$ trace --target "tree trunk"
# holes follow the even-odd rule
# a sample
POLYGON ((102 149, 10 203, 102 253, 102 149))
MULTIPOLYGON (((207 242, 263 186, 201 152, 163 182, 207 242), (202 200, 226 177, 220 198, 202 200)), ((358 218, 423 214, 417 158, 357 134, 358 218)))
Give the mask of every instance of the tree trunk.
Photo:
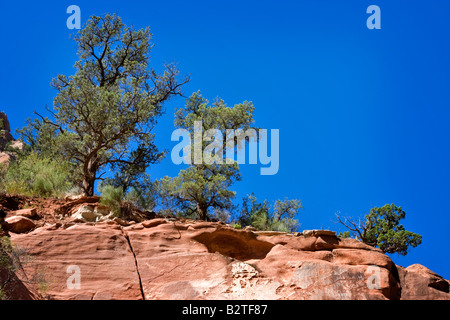
POLYGON ((82 183, 82 187, 84 195, 89 196, 93 196, 94 194, 94 190, 95 180, 85 176, 83 179, 82 183))
POLYGON ((206 221, 207 219, 207 206, 204 204, 197 203, 197 207, 198 217, 199 220, 203 220, 206 221))
POLYGON ((94 154, 93 155, 89 157, 91 158, 85 162, 84 167, 84 173, 83 177, 82 186, 83 191, 86 196, 93 196, 97 170, 98 169, 96 164, 97 160, 97 156, 98 155, 94 154))

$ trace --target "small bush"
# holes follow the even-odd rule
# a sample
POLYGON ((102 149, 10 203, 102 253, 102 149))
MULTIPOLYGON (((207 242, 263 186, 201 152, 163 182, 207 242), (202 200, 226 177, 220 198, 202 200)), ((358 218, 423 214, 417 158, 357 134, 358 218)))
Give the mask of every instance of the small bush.
POLYGON ((239 224, 235 223, 234 225, 233 223, 233 228, 238 229, 242 229, 242 226, 239 224))
POLYGON ((36 153, 30 153, 9 164, 9 166, 4 171, 1 183, 1 188, 8 193, 13 194, 19 194, 31 196, 36 196, 47 197, 52 196, 59 197, 64 195, 72 186, 69 176, 69 164, 65 162, 46 158, 36 153))
POLYGON ((75 196, 79 195, 83 193, 83 191, 80 186, 73 186, 72 188, 68 190, 65 194, 65 197, 70 196, 75 196))
POLYGON ((0 269, 2 272, 3 277, 0 280, 0 300, 7 300, 8 298, 5 288, 16 280, 15 273, 21 268, 23 264, 29 260, 29 257, 24 250, 13 245, 8 237, 2 236, 0 239, 0 269))
POLYGON ((258 202, 253 193, 244 198, 243 200, 240 212, 237 218, 238 223, 244 226, 252 226, 260 230, 264 230, 288 232, 293 232, 298 230, 299 224, 298 220, 294 219, 298 212, 302 207, 300 200, 295 199, 291 200, 286 199, 282 200, 276 200, 273 206, 272 210, 269 202, 265 199, 262 203, 258 202))
POLYGON ((128 191, 124 197, 124 200, 134 205, 134 206, 143 210, 152 211, 155 209, 156 197, 156 193, 153 183, 148 182, 148 184, 141 186, 134 186, 128 191))
POLYGON ((127 219, 130 218, 135 210, 139 209, 132 194, 130 197, 130 193, 124 194, 123 188, 117 187, 112 186, 114 185, 104 185, 99 187, 102 194, 102 197, 100 203, 110 208, 113 214, 113 216, 127 219))
POLYGON ((350 232, 348 231, 343 231, 345 232, 340 232, 338 235, 339 238, 350 238, 350 232))
POLYGON ((212 217, 212 219, 226 223, 230 223, 231 221, 231 215, 229 211, 225 209, 215 208, 212 217))
MULTIPOLYGON (((11 299, 8 293, 10 289, 14 287, 18 282, 33 285, 38 285, 39 292, 43 298, 49 287, 49 283, 45 268, 36 268, 38 267, 32 259, 30 255, 25 248, 12 243, 9 237, 5 236, 0 236, 0 269, 1 273, 0 282, 0 300, 6 300, 11 299), (34 269, 36 273, 26 274, 23 272, 25 267, 30 270, 34 269)), ((0 228, 0 234, 1 232, 1 226, 0 228)))
POLYGON ((117 188, 111 185, 106 185, 101 188, 102 197, 100 202, 104 205, 109 207, 113 213, 114 216, 119 217, 122 215, 122 201, 124 196, 122 188, 117 188))

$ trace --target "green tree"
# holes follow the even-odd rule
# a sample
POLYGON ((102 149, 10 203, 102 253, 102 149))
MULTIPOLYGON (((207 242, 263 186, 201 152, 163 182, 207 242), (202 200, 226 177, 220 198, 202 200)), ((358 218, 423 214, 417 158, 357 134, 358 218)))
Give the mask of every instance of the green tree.
POLYGON ((292 199, 276 200, 271 211, 269 200, 264 200, 262 203, 258 202, 254 194, 250 194, 243 198, 241 209, 237 220, 240 225, 245 226, 252 226, 260 230, 268 230, 288 232, 298 231, 299 224, 295 217, 299 210, 303 208, 300 200, 296 199, 292 199))
MULTIPOLYGON (((181 170, 178 176, 173 178, 167 176, 159 181, 159 188, 161 196, 165 203, 179 208, 187 214, 197 214, 198 219, 205 221, 208 217, 208 212, 210 208, 226 210, 232 208, 232 200, 235 196, 235 192, 230 190, 233 183, 240 180, 239 165, 235 162, 227 162, 223 156, 226 152, 225 140, 217 141, 215 137, 213 142, 202 139, 201 154, 214 143, 221 145, 215 151, 213 156, 218 160, 208 164, 204 161, 196 164, 195 157, 194 142, 191 146, 191 163, 187 169, 181 170)), ((252 127, 254 107, 251 102, 246 101, 229 108, 222 99, 218 99, 211 105, 198 91, 192 94, 187 100, 185 107, 175 111, 175 128, 188 130, 193 134, 196 121, 201 123, 203 133, 211 129, 215 129, 221 132, 222 137, 227 137, 227 129, 240 130, 244 133, 249 133, 250 136, 255 136, 256 130, 252 127)), ((247 136, 244 143, 249 141, 247 136)))
POLYGON ((243 198, 239 216, 237 218, 239 224, 243 226, 251 226, 255 227, 259 229, 266 229, 269 218, 270 204, 266 199, 261 203, 258 202, 256 196, 252 193, 243 198))
POLYGON ((291 232, 298 231, 299 224, 295 217, 299 210, 303 208, 300 199, 290 199, 286 198, 282 200, 280 199, 275 201, 273 208, 273 215, 272 228, 280 231, 291 232))
POLYGON ((172 203, 174 207, 181 209, 183 213, 189 216, 196 213, 199 220, 207 220, 208 208, 230 209, 232 206, 232 200, 235 196, 235 191, 228 190, 234 182, 240 180, 239 168, 237 164, 231 165, 199 165, 191 166, 185 170, 181 170, 178 176, 173 178, 166 176, 160 182, 161 192, 166 194, 165 198, 172 198, 172 203))
POLYGON ((380 248, 385 253, 397 253, 402 255, 406 255, 407 251, 410 246, 415 247, 421 244, 422 236, 418 234, 408 231, 400 224, 400 220, 404 219, 406 214, 401 207, 398 207, 393 204, 387 204, 382 207, 375 207, 371 209, 369 214, 366 215, 363 221, 360 218, 357 222, 349 218, 341 218, 340 214, 337 214, 338 222, 348 228, 349 232, 342 235, 350 235, 355 236, 361 241, 369 245, 380 248))
POLYGON ((131 27, 127 27, 118 16, 108 14, 103 17, 93 16, 87 21, 85 28, 75 35, 74 39, 78 46, 78 55, 80 59, 75 64, 76 73, 72 76, 58 75, 51 83, 58 93, 54 100, 53 110, 48 108, 51 118, 36 113, 40 118, 28 122, 28 126, 18 132, 37 151, 51 156, 57 154, 71 161, 73 165, 73 176, 78 178, 79 185, 86 195, 93 195, 95 182, 102 179, 107 170, 134 175, 143 173, 150 164, 158 162, 165 154, 156 148, 152 132, 162 111, 163 103, 173 96, 181 95, 181 86, 190 79, 178 80, 178 69, 173 65, 166 65, 164 71, 160 74, 149 68, 149 54, 153 46, 151 42, 152 37, 149 28, 135 30, 131 27))
POLYGON ((112 178, 105 178, 100 185, 105 186, 109 185, 115 188, 120 188, 123 196, 124 200, 131 202, 137 207, 144 210, 153 210, 156 202, 156 183, 152 181, 150 175, 145 172, 140 172, 134 171, 129 167, 130 171, 125 170, 117 172, 112 178))

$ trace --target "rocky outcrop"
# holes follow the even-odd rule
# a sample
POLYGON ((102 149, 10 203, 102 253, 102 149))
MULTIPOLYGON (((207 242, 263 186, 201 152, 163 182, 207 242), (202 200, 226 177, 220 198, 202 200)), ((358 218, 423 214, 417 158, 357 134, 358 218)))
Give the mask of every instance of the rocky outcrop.
POLYGON ((75 213, 73 213, 71 217, 75 220, 83 220, 87 221, 94 222, 101 220, 106 217, 110 216, 110 211, 108 207, 101 205, 94 206, 90 205, 83 205, 77 209, 75 213))
POLYGON ((13 136, 11 134, 11 130, 9 121, 6 114, 4 112, 0 112, 0 150, 4 150, 6 144, 14 140, 13 136))
POLYGON ((10 151, 15 149, 22 150, 23 146, 22 142, 18 140, 14 140, 13 135, 12 137, 11 131, 10 124, 6 114, 4 112, 0 112, 0 164, 7 163, 13 158, 15 157, 15 153, 10 151), (9 145, 10 149, 6 151, 6 147, 9 145))
POLYGON ((31 219, 39 218, 37 214, 37 212, 36 208, 25 208, 27 209, 16 210, 13 214, 17 216, 20 216, 25 217, 31 219))
POLYGON ((449 288, 450 282, 420 264, 414 264, 406 268, 398 266, 398 269, 402 286, 402 299, 407 300, 425 299, 436 300, 446 300, 450 299, 449 288))
POLYGON ((23 233, 28 232, 35 228, 36 226, 34 222, 30 219, 26 217, 17 215, 18 216, 13 216, 6 219, 5 220, 6 224, 3 224, 3 228, 5 228, 5 231, 9 231, 15 233, 23 233))
POLYGON ((52 226, 39 228, 33 232, 21 235, 11 234, 12 240, 15 244, 26 249, 32 258, 32 263, 25 266, 28 279, 33 278, 35 272, 39 270, 44 272, 44 277, 41 282, 49 286, 47 291, 40 293, 53 299, 138 299, 142 297, 140 292, 134 256, 131 251, 128 242, 124 236, 120 227, 116 225, 100 225, 76 224, 70 226, 57 224, 52 226), (71 276, 76 276, 75 270, 79 270, 79 276, 80 286, 73 280, 74 286, 70 287, 71 276))
POLYGON ((110 220, 96 223, 61 222, 42 226, 27 234, 11 234, 12 241, 17 245, 27 248, 34 265, 25 267, 28 278, 32 278, 35 271, 44 269, 48 286, 45 296, 54 299, 383 299, 449 299, 448 282, 419 264, 404 268, 396 266, 391 259, 379 250, 352 239, 340 239, 331 232, 306 232, 306 235, 238 230, 219 222, 171 221, 163 217, 129 225, 110 220))

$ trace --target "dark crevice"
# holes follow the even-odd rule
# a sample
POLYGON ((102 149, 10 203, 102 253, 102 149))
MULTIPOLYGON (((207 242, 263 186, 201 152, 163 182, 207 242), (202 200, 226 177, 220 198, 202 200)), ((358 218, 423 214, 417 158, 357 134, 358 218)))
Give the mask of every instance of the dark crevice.
POLYGON ((443 292, 448 293, 449 293, 449 284, 446 280, 442 279, 437 279, 427 285, 430 287, 443 292))
POLYGON ((264 259, 274 245, 274 244, 256 239, 255 235, 251 233, 245 233, 232 230, 217 230, 213 232, 205 232, 193 238, 195 240, 205 245, 208 250, 208 252, 213 253, 217 252, 223 255, 239 260, 243 261, 255 259, 264 259))
POLYGON ((142 297, 143 300, 146 300, 144 292, 141 278, 139 270, 138 265, 137 259, 129 238, 128 234, 121 228, 122 233, 126 239, 128 243, 130 249, 133 255, 135 263, 137 275, 138 275, 139 284, 142 297))

